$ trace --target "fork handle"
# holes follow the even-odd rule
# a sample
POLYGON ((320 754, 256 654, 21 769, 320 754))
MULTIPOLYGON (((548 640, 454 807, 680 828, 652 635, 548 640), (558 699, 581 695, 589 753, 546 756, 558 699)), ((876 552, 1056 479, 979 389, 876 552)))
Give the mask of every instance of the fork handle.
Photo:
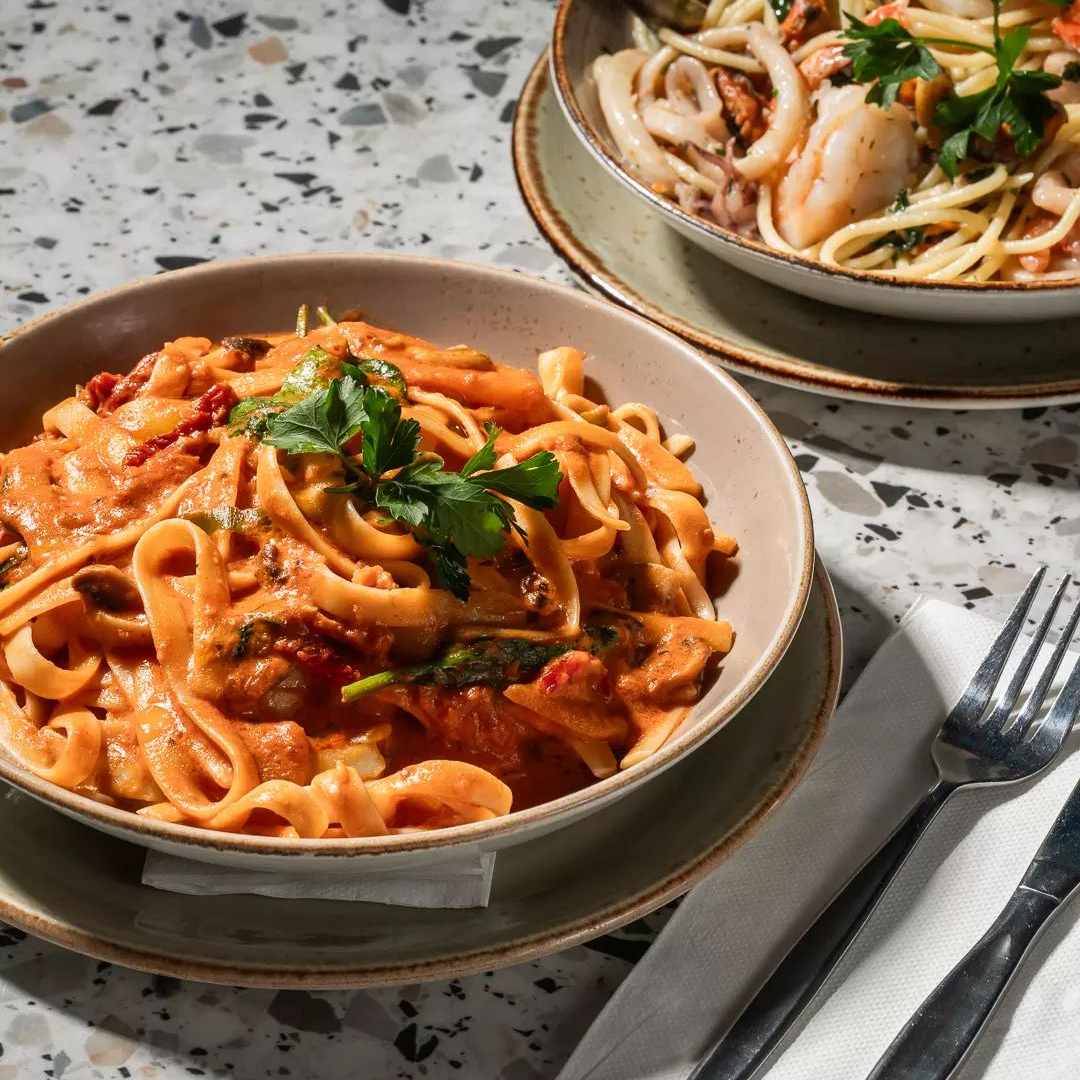
POLYGON ((762 1066, 807 1007, 854 940, 908 856, 948 797, 961 785, 939 780, 876 854, 870 858, 813 923, 777 967, 735 1023, 714 1044, 687 1080, 748 1080, 762 1066))
POLYGON ((1006 987, 1035 939, 1063 902, 1058 898, 1022 885, 1018 887, 990 929, 941 982, 910 1019, 874 1067, 867 1080, 949 1080, 1003 996, 1006 987))

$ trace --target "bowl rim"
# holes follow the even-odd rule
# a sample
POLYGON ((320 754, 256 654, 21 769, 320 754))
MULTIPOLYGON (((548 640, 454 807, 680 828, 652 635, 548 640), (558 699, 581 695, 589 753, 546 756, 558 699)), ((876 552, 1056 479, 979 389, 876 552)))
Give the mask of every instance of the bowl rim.
POLYGON ((916 280, 886 277, 859 269, 829 265, 803 256, 779 251, 687 212, 675 203, 654 191, 632 174, 611 150, 586 117, 578 101, 568 71, 566 48, 569 23, 578 0, 560 0, 551 34, 550 61, 556 97, 572 128, 594 158, 631 191, 660 213, 702 238, 721 243, 802 273, 827 278, 838 278, 884 290, 894 289, 926 294, 1018 295, 1031 292, 1080 293, 1080 280, 1019 282, 993 281, 980 282, 916 280))
POLYGON ((779 430, 747 390, 685 340, 654 323, 607 300, 518 271, 443 258, 400 253, 320 252, 266 255, 216 261, 138 279, 93 294, 40 316, 0 336, 0 364, 7 344, 59 318, 75 317, 105 300, 136 296, 144 289, 169 289, 169 283, 240 272, 269 263, 319 263, 339 259, 362 266, 383 263, 422 267, 477 278, 492 278, 553 296, 634 324, 638 331, 675 345, 689 368, 716 382, 748 411, 765 442, 770 444, 787 471, 799 514, 798 556, 800 560, 798 581, 772 647, 752 664, 742 686, 724 706, 634 766, 565 796, 497 818, 428 831, 375 837, 315 839, 264 837, 220 832, 147 818, 96 801, 45 781, 0 753, 0 779, 77 817, 94 819, 107 828, 201 851, 311 858, 339 858, 434 850, 493 841, 505 834, 554 818, 644 781, 686 755, 730 721, 769 678, 795 636, 809 597, 815 569, 814 529, 809 500, 797 465, 779 430))

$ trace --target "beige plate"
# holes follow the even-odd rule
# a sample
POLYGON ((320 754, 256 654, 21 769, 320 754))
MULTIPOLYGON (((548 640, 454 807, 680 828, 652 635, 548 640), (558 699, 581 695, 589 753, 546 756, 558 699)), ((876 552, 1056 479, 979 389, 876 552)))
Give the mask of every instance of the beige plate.
POLYGON ((538 60, 522 92, 515 119, 513 145, 515 169, 522 193, 538 226, 574 272, 594 289, 710 351, 726 366, 738 372, 834 396, 949 408, 996 408, 1064 402, 1080 399, 1080 364, 1076 349, 1080 319, 1046 321, 1035 327, 1022 325, 964 326, 904 321, 830 307, 766 284, 723 263, 674 231, 594 160, 571 131, 554 98, 546 54, 538 60))
POLYGON ((0 799, 0 919, 90 956, 151 972, 233 985, 324 988, 354 988, 444 978, 503 966, 548 954, 612 930, 676 898, 749 839, 796 785, 821 743, 836 702, 842 663, 839 616, 827 574, 819 561, 805 616, 789 649, 769 680, 735 721, 663 775, 571 827, 500 852, 488 909, 431 911, 335 901, 283 900, 251 896, 202 897, 164 893, 139 884, 144 849, 87 828, 11 788, 0 799))

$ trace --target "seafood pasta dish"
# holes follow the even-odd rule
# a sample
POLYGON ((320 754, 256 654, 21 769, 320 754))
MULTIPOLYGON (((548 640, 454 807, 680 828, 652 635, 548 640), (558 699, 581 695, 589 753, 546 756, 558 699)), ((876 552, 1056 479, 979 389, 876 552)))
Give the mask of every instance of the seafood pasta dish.
POLYGON ((665 435, 647 403, 609 405, 586 396, 582 353, 565 346, 540 354, 537 374, 501 365, 473 347, 445 348, 317 309, 322 323, 310 330, 305 305, 294 334, 170 341, 122 376, 103 371, 44 414, 41 434, 0 459, 0 743, 10 759, 55 785, 147 817, 219 831, 308 838, 375 835, 480 821, 556 798, 640 761, 662 746, 700 695, 704 677, 733 644, 733 628, 718 619, 706 584, 709 555, 734 556, 736 541, 712 530, 699 486, 683 459, 693 448, 688 435, 665 435))
POLYGON ((943 0, 878 3, 870 0, 763 0, 711 0, 701 31, 688 35, 635 23, 637 47, 598 57, 592 68, 605 121, 626 166, 638 179, 686 211, 769 249, 834 266, 904 279, 963 282, 1064 280, 1080 276, 1080 0, 943 0))

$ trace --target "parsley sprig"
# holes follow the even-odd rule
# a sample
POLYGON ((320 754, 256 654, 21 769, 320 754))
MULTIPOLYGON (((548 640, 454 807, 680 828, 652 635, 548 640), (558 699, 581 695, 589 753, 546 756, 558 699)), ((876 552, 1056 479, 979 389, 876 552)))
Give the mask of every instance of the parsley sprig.
MULTIPOLYGON (((874 81, 865 99, 889 109, 896 100, 901 85, 913 78, 932 80, 944 71, 928 48, 933 45, 985 52, 995 58, 998 74, 993 85, 978 93, 947 98, 938 103, 933 120, 934 125, 950 133, 938 150, 941 168, 951 180, 956 178, 959 163, 968 154, 972 138, 977 136, 994 143, 1003 127, 1008 132, 1018 156, 1023 159, 1035 152, 1044 137, 1045 123, 1056 110, 1044 93, 1061 85, 1061 77, 1045 72, 1015 70, 1032 28, 1022 25, 1002 36, 999 21, 1002 0, 994 0, 993 47, 945 38, 913 36, 898 20, 889 17, 873 27, 853 17, 845 32, 844 54, 852 59, 853 77, 860 82, 874 81)), ((1050 0, 1063 8, 1070 0, 1050 0)))
POLYGON ((399 390, 406 386, 399 370, 383 360, 362 360, 342 365, 343 374, 282 410, 269 413, 262 428, 242 430, 289 454, 327 454, 339 459, 347 483, 326 490, 359 498, 406 525, 428 549, 440 584, 464 602, 471 586, 466 562, 469 556, 488 557, 501 551, 512 528, 519 530, 512 507, 502 496, 539 510, 556 507, 561 474, 556 456, 545 450, 509 468, 491 471, 497 459, 495 443, 501 430, 488 423, 486 443, 456 473, 445 469, 442 458, 420 452, 420 427, 417 420, 403 417, 401 403, 387 388, 368 383, 368 373, 399 390))

